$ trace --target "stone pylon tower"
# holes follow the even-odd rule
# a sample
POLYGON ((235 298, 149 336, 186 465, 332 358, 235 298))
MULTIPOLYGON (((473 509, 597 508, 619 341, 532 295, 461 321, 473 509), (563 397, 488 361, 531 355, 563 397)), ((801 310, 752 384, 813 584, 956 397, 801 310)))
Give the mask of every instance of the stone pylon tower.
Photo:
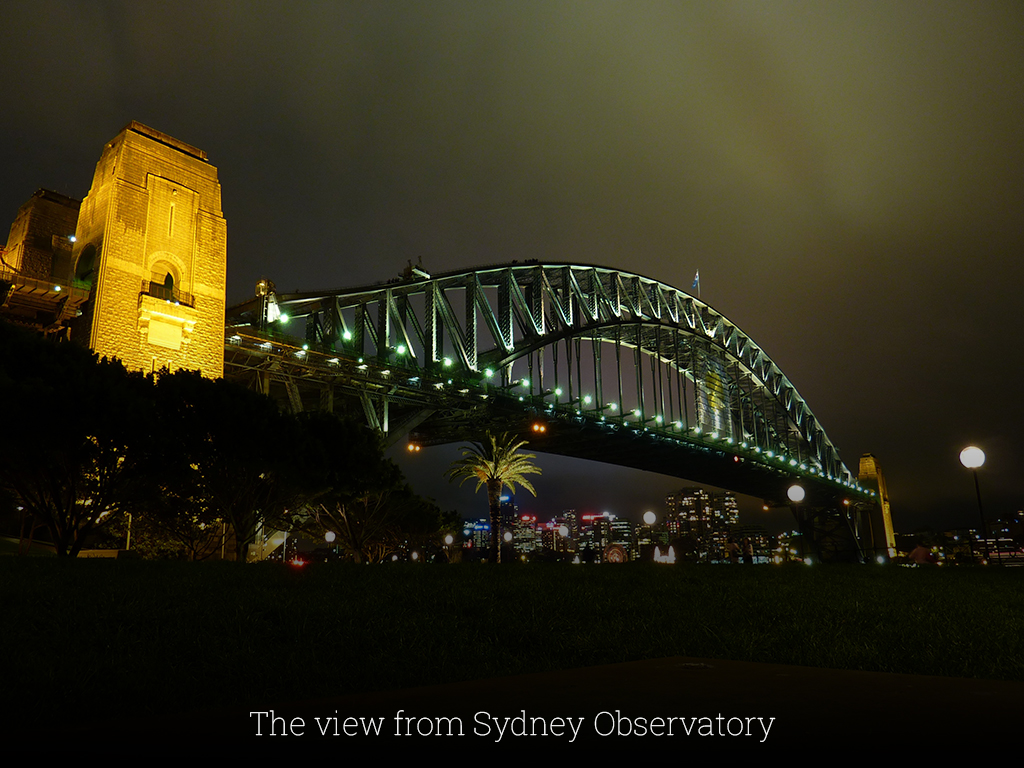
POLYGON ((90 296, 72 330, 72 337, 104 356, 120 358, 127 368, 149 372, 163 368, 200 370, 205 377, 220 378, 223 374, 226 249, 226 223, 221 210, 221 191, 216 168, 208 162, 205 152, 134 121, 106 145, 96 169, 92 186, 81 206, 72 258, 75 279, 90 285, 90 296))
POLYGON ((871 453, 865 453, 860 459, 858 480, 867 487, 877 489, 879 503, 876 509, 876 514, 872 516, 873 537, 876 548, 886 547, 892 556, 895 552, 895 538, 886 483, 877 459, 871 453))

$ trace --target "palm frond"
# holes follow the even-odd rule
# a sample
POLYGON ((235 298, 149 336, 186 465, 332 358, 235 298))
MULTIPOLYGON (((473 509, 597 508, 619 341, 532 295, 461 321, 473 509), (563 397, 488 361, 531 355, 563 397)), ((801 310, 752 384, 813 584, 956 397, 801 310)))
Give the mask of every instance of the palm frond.
POLYGON ((528 490, 536 497, 536 492, 532 484, 523 476, 530 474, 541 474, 541 469, 531 462, 536 458, 535 454, 520 453, 519 449, 528 443, 525 439, 517 441, 506 433, 499 436, 488 433, 486 442, 462 448, 462 458, 455 460, 445 473, 450 481, 460 480, 460 486, 470 479, 477 479, 477 491, 491 480, 495 480, 513 490, 519 485, 528 490))

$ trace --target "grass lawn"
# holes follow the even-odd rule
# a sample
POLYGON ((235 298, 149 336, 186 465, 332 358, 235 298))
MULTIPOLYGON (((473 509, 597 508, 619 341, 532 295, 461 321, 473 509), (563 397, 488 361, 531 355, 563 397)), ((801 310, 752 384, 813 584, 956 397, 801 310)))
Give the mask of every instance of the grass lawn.
POLYGON ((738 566, 399 565, 373 566, 316 565, 300 570, 283 566, 99 560, 63 562, 54 559, 2 557, 0 561, 0 650, 5 666, 0 694, 8 725, 53 718, 67 722, 237 706, 256 699, 283 701, 678 655, 920 674, 1024 680, 1024 570, 987 568, 810 567, 738 566))

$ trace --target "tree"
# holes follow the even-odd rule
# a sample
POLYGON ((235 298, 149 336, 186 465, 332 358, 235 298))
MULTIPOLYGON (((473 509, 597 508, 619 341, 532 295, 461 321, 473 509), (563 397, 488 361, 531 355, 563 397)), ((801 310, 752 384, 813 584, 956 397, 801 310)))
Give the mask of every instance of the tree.
POLYGON ((300 528, 317 539, 329 531, 335 534, 335 544, 356 562, 375 562, 407 544, 417 545, 437 538, 442 524, 440 511, 433 503, 415 495, 405 482, 398 467, 384 456, 380 436, 362 423, 325 414, 303 414, 302 421, 306 437, 302 440, 300 463, 306 474, 308 487, 323 489, 307 507, 308 518, 300 528))
POLYGON ((541 474, 541 470, 532 461, 534 454, 519 453, 519 449, 528 441, 517 441, 506 433, 496 437, 488 431, 486 441, 462 449, 463 458, 455 460, 446 473, 449 481, 460 480, 460 486, 470 479, 477 479, 476 491, 486 486, 490 515, 490 559, 500 564, 500 544, 499 539, 500 517, 500 498, 502 487, 507 486, 514 492, 517 483, 537 496, 532 484, 523 476, 529 474, 541 474))
POLYGON ((0 357, 5 361, 0 374, 0 400, 7 405, 0 444, 0 483, 13 495, 24 512, 47 527, 58 557, 75 557, 89 535, 130 509, 146 504, 154 491, 144 469, 151 443, 152 418, 151 381, 139 373, 128 373, 118 360, 97 360, 93 352, 69 343, 57 343, 4 325, 0 326, 0 357))
POLYGON ((243 563, 261 528, 287 528, 286 518, 322 489, 309 486, 302 461, 297 455, 305 440, 300 419, 280 411, 273 399, 226 380, 209 380, 191 371, 161 372, 156 386, 161 428, 159 473, 164 499, 159 515, 178 519, 164 526, 186 536, 190 530, 209 530, 219 519, 231 526, 235 535, 236 559, 243 563))
POLYGON ((399 482, 392 487, 373 490, 353 499, 328 493, 328 498, 313 506, 311 516, 315 525, 317 538, 328 530, 335 534, 335 544, 357 563, 378 562, 407 545, 413 547, 423 547, 440 538, 445 522, 439 509, 435 504, 414 494, 406 484, 399 482))
POLYGON ((317 512, 322 509, 345 510, 359 498, 401 486, 402 478, 396 465, 384 458, 380 437, 371 429, 353 419, 322 412, 291 414, 281 412, 272 399, 225 380, 209 381, 194 373, 180 371, 159 376, 157 387, 165 435, 162 470, 165 506, 161 514, 170 524, 164 525, 186 543, 187 536, 208 529, 217 520, 228 522, 235 534, 237 559, 243 562, 261 530, 310 530, 316 527, 317 512))

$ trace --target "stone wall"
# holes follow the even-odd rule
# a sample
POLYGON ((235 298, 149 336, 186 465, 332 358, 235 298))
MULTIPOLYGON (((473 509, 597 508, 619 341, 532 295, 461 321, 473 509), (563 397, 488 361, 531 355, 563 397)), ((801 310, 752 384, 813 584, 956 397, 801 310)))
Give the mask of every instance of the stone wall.
POLYGON ((127 367, 148 372, 163 368, 200 370, 208 378, 222 377, 226 265, 226 229, 216 168, 207 162, 205 153, 140 124, 133 122, 105 147, 96 168, 92 187, 82 204, 73 256, 77 272, 94 280, 93 294, 72 335, 102 356, 121 358, 127 367), (94 258, 94 271, 88 272, 94 258))
POLYGON ((70 283, 68 249, 68 237, 74 233, 79 212, 80 202, 55 192, 40 189, 21 207, 11 228, 4 257, 6 263, 5 270, 9 269, 28 277, 46 281, 53 280, 59 283, 70 283))

